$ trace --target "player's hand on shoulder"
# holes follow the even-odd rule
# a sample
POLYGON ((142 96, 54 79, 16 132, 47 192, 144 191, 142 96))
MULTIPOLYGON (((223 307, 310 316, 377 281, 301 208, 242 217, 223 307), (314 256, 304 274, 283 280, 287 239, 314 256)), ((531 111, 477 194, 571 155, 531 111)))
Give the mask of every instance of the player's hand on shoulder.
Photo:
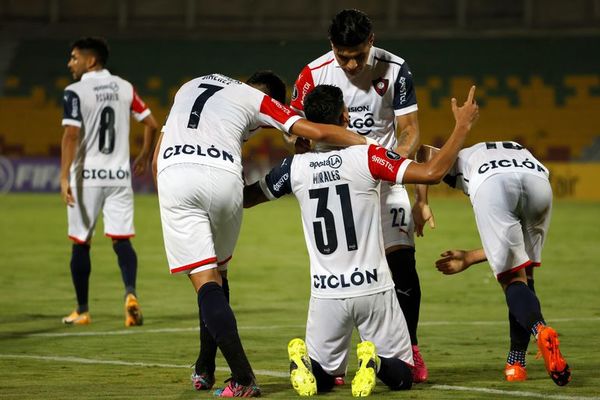
POLYGON ((476 86, 471 86, 467 99, 461 107, 458 107, 456 98, 452 98, 451 103, 452 110, 455 118, 456 124, 461 126, 465 126, 469 131, 472 126, 477 120, 479 116, 479 108, 474 98, 476 86))
POLYGON ((466 269, 471 265, 467 263, 466 257, 467 252, 463 250, 448 250, 440 255, 441 257, 440 259, 436 260, 435 265, 437 270, 446 275, 455 274, 461 272, 466 269))
POLYGON ((435 229, 435 221, 433 213, 428 203, 418 201, 413 205, 412 210, 412 215, 415 226, 415 230, 418 237, 424 237, 424 226, 428 222, 431 229, 435 229))

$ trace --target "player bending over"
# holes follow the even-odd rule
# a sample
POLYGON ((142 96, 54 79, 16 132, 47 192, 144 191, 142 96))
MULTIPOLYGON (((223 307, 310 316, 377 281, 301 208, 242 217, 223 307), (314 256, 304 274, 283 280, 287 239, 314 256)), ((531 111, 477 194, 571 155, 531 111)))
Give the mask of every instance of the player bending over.
MULTIPOLYGON (((243 186, 241 156, 242 142, 260 127, 266 125, 310 139, 340 145, 365 144, 367 139, 336 126, 311 123, 280 102, 285 98, 275 99, 251 86, 219 74, 211 74, 194 79, 184 84, 178 91, 154 154, 153 168, 157 184, 165 249, 171 274, 181 273, 188 276, 196 292, 200 324, 220 349, 231 370, 232 378, 226 387, 215 392, 222 397, 252 397, 260 395, 260 391, 240 340, 234 315, 228 303, 220 271, 224 271, 232 257, 239 233, 242 216, 242 196, 243 186)), ((200 353, 192 379, 196 390, 210 389, 214 383, 214 355, 200 353)), ((277 76, 270 72, 261 74, 252 84, 272 94, 281 93, 285 96, 285 86, 277 76)))
MULTIPOLYGON (((295 339, 288 344, 288 351, 291 363, 291 383, 299 395, 308 395, 330 391, 334 385, 335 377, 345 372, 353 327, 357 328, 362 341, 357 348, 359 368, 352 382, 353 396, 368 396, 375 386, 376 376, 393 390, 409 389, 413 381, 411 368, 414 364, 409 332, 394 290, 394 284, 385 256, 381 227, 378 185, 381 180, 397 183, 420 183, 431 184, 439 182, 452 165, 478 113, 473 86, 463 107, 457 107, 455 98, 451 104, 456 121, 454 132, 436 157, 424 164, 416 163, 378 145, 357 146, 320 153, 312 152, 286 158, 258 182, 244 188, 244 207, 249 207, 293 192, 300 204, 305 238, 310 258, 311 292, 305 340, 295 339)), ((348 117, 341 90, 335 86, 319 85, 305 99, 304 110, 310 121, 347 125, 348 117)))
POLYGON ((553 381, 560 386, 566 385, 571 379, 570 369, 559 349, 558 335, 554 329, 546 325, 542 315, 540 303, 534 289, 533 268, 541 265, 541 252, 549 227, 552 205, 552 190, 548 179, 549 171, 526 149, 516 142, 484 142, 461 150, 454 166, 443 180, 452 187, 463 190, 471 200, 483 248, 469 251, 459 250, 449 250, 441 254, 441 258, 436 261, 436 268, 445 275, 458 273, 473 265, 487 260, 504 291, 509 311, 510 347, 505 368, 506 381, 523 381, 527 379, 526 356, 530 335, 534 335, 539 349, 544 359, 546 369, 553 381))

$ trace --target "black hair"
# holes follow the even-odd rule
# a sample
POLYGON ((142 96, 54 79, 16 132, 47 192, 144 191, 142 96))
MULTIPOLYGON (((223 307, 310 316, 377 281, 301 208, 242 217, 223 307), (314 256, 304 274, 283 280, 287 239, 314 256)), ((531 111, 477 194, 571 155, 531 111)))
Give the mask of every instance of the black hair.
POLYGON ((304 112, 307 119, 313 122, 340 125, 342 116, 344 109, 344 103, 342 91, 339 87, 331 85, 318 85, 304 98, 304 112))
POLYGON ((247 79, 246 83, 250 85, 257 86, 263 85, 266 87, 268 95, 278 101, 285 104, 286 102, 286 86, 282 79, 277 75, 273 72, 269 70, 264 70, 255 72, 251 77, 247 79))
POLYGON ((349 47, 356 46, 365 42, 369 37, 372 31, 372 25, 371 21, 367 15, 361 11, 356 9, 345 9, 336 14, 332 20, 329 29, 329 38, 334 46, 342 46, 349 47))
POLYGON ((71 46, 71 50, 76 49, 92 52, 96 58, 99 65, 105 66, 108 60, 109 52, 109 47, 107 42, 104 38, 98 37, 83 37, 73 42, 71 46))

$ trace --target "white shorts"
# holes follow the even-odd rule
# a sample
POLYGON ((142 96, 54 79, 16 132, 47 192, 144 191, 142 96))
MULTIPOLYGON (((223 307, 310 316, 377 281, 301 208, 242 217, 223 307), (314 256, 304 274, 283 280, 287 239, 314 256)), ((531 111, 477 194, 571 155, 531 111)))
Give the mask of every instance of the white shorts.
POLYGON ((408 194, 404 185, 398 184, 392 185, 386 182, 381 182, 380 187, 381 221, 385 249, 398 245, 402 245, 411 247, 415 247, 414 238, 414 222, 412 216, 412 210, 408 194))
POLYGON ((103 212, 104 234, 112 239, 123 239, 133 237, 135 233, 133 221, 134 214, 133 191, 130 186, 118 187, 81 187, 71 186, 72 193, 75 199, 74 207, 67 206, 68 226, 68 237, 76 243, 84 243, 91 240, 97 220, 101 209, 103 212))
POLYGON ((221 270, 226 270, 228 262, 231 258, 238 238, 242 219, 243 203, 243 182, 240 176, 225 170, 204 165, 188 163, 169 166, 158 174, 158 191, 164 244, 171 273, 185 273, 189 274, 217 267, 221 270))
POLYGON ((379 356, 387 358, 397 358, 413 366, 412 350, 410 339, 404 316, 401 310, 394 289, 370 295, 343 299, 326 299, 311 297, 309 306, 306 330, 306 342, 309 356, 320 364, 326 372, 332 375, 340 375, 346 372, 353 328, 356 327, 362 341, 372 341, 375 345, 379 356))
POLYGON ((479 234, 489 263, 498 279, 505 273, 513 272, 531 265, 538 267, 541 263, 541 253, 545 238, 549 228, 552 205, 552 192, 550 184, 547 179, 530 174, 522 173, 504 173, 494 175, 486 179, 479 187, 472 202, 479 234))

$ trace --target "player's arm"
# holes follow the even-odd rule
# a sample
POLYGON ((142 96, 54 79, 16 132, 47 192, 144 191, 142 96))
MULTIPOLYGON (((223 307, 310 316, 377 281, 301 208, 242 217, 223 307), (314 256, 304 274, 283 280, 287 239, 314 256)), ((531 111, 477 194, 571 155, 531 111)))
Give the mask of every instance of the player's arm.
POLYGON ((149 164, 149 161, 152 154, 152 145, 158 131, 158 124, 151 114, 145 117, 141 122, 144 126, 143 142, 141 151, 136 158, 133 164, 133 171, 135 176, 139 176, 145 173, 146 169, 149 164))
POLYGON ((433 213, 428 202, 428 185, 418 184, 415 187, 415 201, 411 211, 415 227, 415 231, 418 237, 424 236, 424 227, 427 222, 431 229, 435 229, 435 221, 433 213))
POLYGON ((243 204, 244 208, 249 208, 261 203, 271 200, 275 200, 286 194, 292 193, 291 182, 291 166, 293 161, 293 157, 286 157, 279 165, 275 167, 265 176, 258 181, 250 185, 244 186, 243 197, 243 204))
POLYGON ((258 181, 250 185, 245 186, 243 192, 243 208, 250 208, 262 203, 269 201, 268 197, 264 193, 258 181))
POLYGON ((355 133, 338 126, 333 125, 316 123, 303 119, 299 119, 291 126, 290 133, 301 137, 319 142, 323 142, 332 145, 341 146, 362 145, 371 143, 375 143, 372 139, 368 139, 364 136, 355 133))
POLYGON ((75 202, 70 185, 70 169, 74 159, 79 141, 80 127, 69 125, 65 125, 61 143, 61 169, 60 174, 61 196, 64 202, 69 206, 73 206, 75 202))
POLYGON ((132 88, 133 92, 131 107, 131 112, 135 119, 143 124, 144 124, 144 131, 142 149, 140 153, 133 162, 133 172, 135 176, 142 175, 146 170, 150 157, 152 154, 152 145, 155 137, 158 130, 158 126, 148 107, 137 93, 134 88, 132 88))
POLYGON ((161 144, 164 133, 162 131, 159 137, 155 146, 152 162, 152 174, 154 182, 156 188, 158 188, 157 183, 158 158, 161 144))
POLYGON ((465 270, 474 264, 480 263, 487 260, 484 250, 481 248, 479 249, 471 250, 467 251, 463 250, 448 250, 441 254, 441 258, 437 260, 435 264, 438 271, 446 275, 456 274, 465 270))
POLYGON ((60 174, 61 196, 64 202, 69 206, 73 206, 75 202, 70 185, 70 168, 75 158, 78 145, 81 128, 83 121, 81 110, 81 102, 75 90, 66 89, 63 95, 63 116, 62 123, 64 130, 61 142, 61 170, 60 174))
MULTIPOLYGON (((309 67, 305 66, 295 81, 292 92, 292 97, 290 107, 297 113, 303 117, 305 117, 303 106, 304 99, 308 93, 314 89, 314 84, 311 71, 309 67)), ((283 134, 284 145, 291 154, 302 154, 311 150, 311 140, 292 134, 288 135, 283 134)))
POLYGON ((462 107, 458 107, 456 99, 453 98, 451 104, 455 120, 455 126, 453 132, 437 154, 431 159, 424 163, 410 163, 407 168, 402 179, 402 183, 416 183, 435 184, 440 182, 454 163, 458 154, 462 147, 468 133, 478 117, 479 113, 478 106, 474 99, 475 90, 475 86, 471 86, 467 99, 462 107))
POLYGON ((396 153, 408 158, 415 152, 420 140, 420 135, 417 111, 402 115, 395 116, 396 124, 396 135, 398 144, 395 150, 396 153))

